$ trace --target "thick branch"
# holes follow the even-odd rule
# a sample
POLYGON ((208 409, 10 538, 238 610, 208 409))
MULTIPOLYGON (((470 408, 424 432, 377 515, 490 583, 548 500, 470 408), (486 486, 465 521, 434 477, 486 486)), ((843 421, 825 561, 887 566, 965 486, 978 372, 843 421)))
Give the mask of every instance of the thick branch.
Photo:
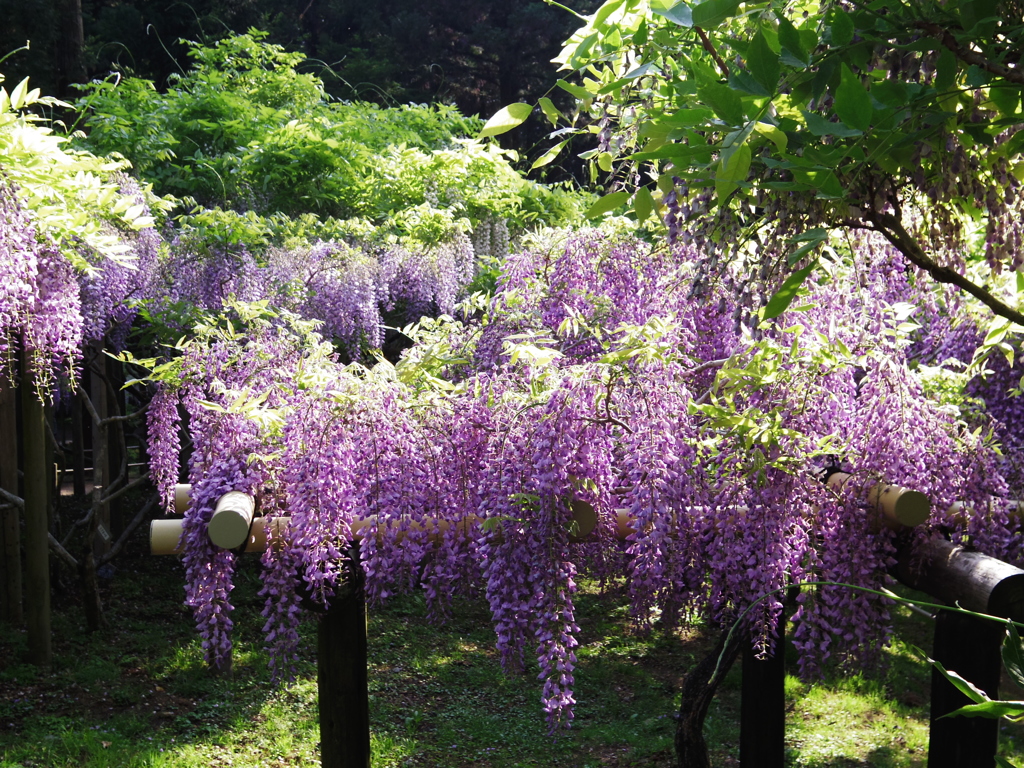
POLYGON ((874 230, 880 233, 912 263, 929 274, 937 282, 955 285, 976 298, 988 307, 996 314, 1024 327, 1024 313, 1012 308, 997 298, 988 290, 972 282, 953 269, 937 264, 928 256, 915 238, 907 232, 899 218, 892 214, 872 212, 867 212, 864 217, 873 225, 874 230))
POLYGON ((48 534, 49 545, 50 549, 69 565, 73 568, 77 570, 79 566, 78 562, 56 539, 52 534, 48 534))
POLYGON ((13 494, 2 488, 0 488, 0 498, 4 499, 14 506, 20 509, 24 509, 24 500, 20 497, 13 494))
POLYGON ((140 510, 132 520, 126 527, 117 541, 108 552, 99 558, 99 565, 105 564, 117 556, 130 536, 138 526, 153 509, 159 500, 159 496, 155 493, 140 510))
MULTIPOLYGON (((147 472, 142 475, 118 490, 113 492, 109 495, 101 496, 100 503, 105 504, 114 500, 149 480, 149 473, 147 472)), ((114 482, 116 483, 122 480, 123 475, 114 482)))
POLYGON ((920 21, 917 26, 928 34, 936 38, 962 61, 976 66, 990 73, 1003 78, 1010 82, 1020 85, 1024 85, 1024 71, 1006 66, 990 60, 979 52, 962 45, 950 31, 932 22, 920 21))

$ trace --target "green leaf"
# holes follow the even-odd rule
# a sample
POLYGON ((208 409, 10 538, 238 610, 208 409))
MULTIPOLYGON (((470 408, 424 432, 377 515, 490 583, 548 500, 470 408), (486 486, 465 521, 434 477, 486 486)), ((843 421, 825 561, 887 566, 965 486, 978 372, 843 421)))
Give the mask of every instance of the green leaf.
POLYGON ((991 84, 989 91, 989 97, 996 106, 1001 114, 1008 117, 1014 115, 1017 111, 1021 104, 1021 88, 1012 86, 1004 80, 1000 80, 991 84))
POLYGON ((650 215, 653 211, 655 207, 654 199, 650 191, 645 187, 640 187, 637 191, 633 203, 638 223, 643 223, 650 215))
POLYGON ((593 94, 581 86, 570 83, 560 78, 555 84, 580 100, 593 98, 593 94))
POLYGON ((989 700, 984 702, 964 706, 939 718, 960 716, 967 717, 981 717, 993 719, 1004 717, 1018 717, 1024 714, 1024 701, 989 700))
POLYGON ((619 191, 604 196, 593 204, 586 214, 586 218, 590 219, 594 219, 623 205, 629 200, 630 194, 624 191, 619 191))
POLYGON ((786 151, 788 144, 788 136, 778 127, 769 123, 762 122, 758 122, 753 125, 756 131, 770 140, 775 144, 780 153, 786 151))
POLYGON ((692 20, 693 26, 709 29, 713 29, 729 18, 735 15, 739 7, 739 0, 707 0, 695 6, 692 11, 692 20))
POLYGON ((841 67, 841 80, 835 92, 834 110, 841 120, 848 125, 863 131, 870 127, 873 111, 870 95, 859 79, 844 62, 841 67))
POLYGON ((515 103, 502 108, 493 116, 485 124, 478 137, 482 138, 502 134, 516 127, 525 121, 532 112, 533 108, 530 104, 522 103, 515 103))
POLYGON ((934 87, 940 93, 948 90, 954 85, 958 69, 958 64, 956 56, 952 51, 947 48, 943 47, 938 57, 936 64, 936 73, 934 81, 934 87))
POLYGON ((697 89, 698 98, 712 109, 716 115, 729 125, 737 125, 743 122, 745 118, 740 95, 729 86, 718 83, 710 83, 697 89))
POLYGON ((10 108, 15 111, 20 110, 24 105, 26 95, 28 87, 28 78, 26 77, 16 85, 10 95, 10 108))
POLYGON ((979 704, 991 701, 987 695, 980 689, 955 672, 946 670, 944 666, 939 662, 929 658, 928 662, 955 687, 968 698, 974 702, 979 704))
POLYGON ((724 201, 738 186, 738 182, 745 181, 749 171, 752 154, 749 145, 745 143, 739 147, 727 158, 723 157, 720 162, 718 171, 715 178, 716 195, 720 206, 724 201))
POLYGON ((550 164, 560 153, 570 140, 566 139, 548 150, 532 164, 530 171, 550 164))
POLYGON ((833 17, 831 25, 831 35, 833 45, 840 46, 848 45, 852 41, 855 31, 853 22, 850 16, 844 11, 837 8, 833 8, 833 17))
POLYGON ((667 19, 678 25, 688 28, 693 26, 692 14, 690 6, 685 2, 680 2, 675 5, 666 9, 661 9, 657 8, 652 5, 651 12, 667 19))
POLYGON ((808 131, 815 136, 824 136, 831 135, 843 137, 849 137, 862 135, 863 131, 849 127, 841 122, 831 122, 816 113, 805 111, 803 113, 808 131))
POLYGON ((765 37, 759 28, 748 48, 746 56, 747 64, 754 79, 763 86, 770 94, 774 94, 777 86, 780 74, 779 56, 771 50, 765 37))
MULTIPOLYGON (((783 55, 784 59, 787 51, 798 65, 806 66, 810 63, 808 55, 802 43, 799 33, 791 22, 784 16, 780 15, 778 19, 778 30, 779 42, 783 50, 783 55)), ((792 63, 788 61, 784 63, 792 63)))
POLYGON ((541 97, 538 101, 540 107, 543 113, 547 118, 553 127, 557 127, 557 123, 562 117, 560 112, 549 98, 545 97, 541 97))
POLYGON ((1024 647, 1015 625, 1011 622, 1007 622, 1007 628, 1006 637, 1002 645, 1002 657, 1004 665, 1008 673, 1019 687, 1024 687, 1024 647))
POLYGON ((681 109, 672 114, 661 117, 656 120, 656 124, 661 125, 662 124, 677 128, 690 127, 703 124, 710 120, 713 116, 712 110, 703 108, 694 108, 692 109, 681 109))
POLYGON ((592 24, 593 28, 602 28, 610 15, 619 9, 626 0, 609 0, 600 7, 594 17, 592 24))
POLYGON ((799 289, 811 272, 817 265, 817 259, 805 267, 792 274, 772 297, 764 308, 763 315, 764 319, 772 319, 782 314, 789 306, 797 294, 799 289))

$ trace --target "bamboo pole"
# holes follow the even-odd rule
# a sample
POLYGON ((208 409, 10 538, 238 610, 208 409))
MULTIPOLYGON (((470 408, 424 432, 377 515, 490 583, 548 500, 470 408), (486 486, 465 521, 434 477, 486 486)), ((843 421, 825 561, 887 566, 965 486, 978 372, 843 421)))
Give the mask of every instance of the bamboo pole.
MULTIPOLYGON (((252 552, 265 551, 267 544, 266 517, 254 517, 255 500, 244 493, 231 491, 220 498, 208 526, 208 534, 212 543, 222 548, 252 552)), ((183 554, 183 519, 158 519, 151 522, 150 537, 151 555, 183 554)), ((597 524, 596 512, 590 503, 574 502, 570 507, 573 518, 571 540, 578 541, 592 533, 597 524)), ((411 520, 401 522, 389 521, 389 527, 396 530, 399 541, 409 532, 426 531, 430 541, 438 541, 453 525, 447 520, 430 521, 426 524, 411 520)), ((364 539, 366 530, 375 524, 375 518, 356 519, 350 526, 355 541, 364 539)), ((290 516, 272 517, 273 537, 279 541, 290 523, 290 516)), ((474 516, 468 516, 454 524, 456 530, 463 535, 484 519, 474 516)), ((176 508, 187 507, 187 497, 191 487, 186 485, 176 485, 175 490, 176 508)), ((378 539, 383 538, 383 532, 378 531, 378 539)))

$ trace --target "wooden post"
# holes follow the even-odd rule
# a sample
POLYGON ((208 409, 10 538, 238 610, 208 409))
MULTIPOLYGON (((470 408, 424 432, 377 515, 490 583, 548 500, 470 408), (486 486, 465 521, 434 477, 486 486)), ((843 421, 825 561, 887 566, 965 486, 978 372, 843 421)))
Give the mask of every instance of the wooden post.
POLYGON ((323 768, 369 768, 371 758, 368 694, 366 614, 362 569, 357 565, 346 588, 332 599, 330 608, 321 616, 318 631, 318 691, 321 749, 321 764, 323 768))
POLYGON ((111 539, 110 504, 100 501, 112 478, 110 462, 110 425, 102 423, 110 416, 107 381, 105 374, 104 355, 101 349, 93 347, 91 353, 89 396, 99 424, 94 417, 92 434, 93 492, 93 501, 96 529, 99 535, 94 538, 93 545, 94 556, 100 557, 109 550, 111 539))
MULTIPOLYGON (((1024 571, 1004 562, 977 552, 968 551, 945 540, 933 539, 898 557, 897 576, 907 585, 930 594, 951 605, 958 605, 965 609, 1020 621, 1024 620, 1024 571)), ((982 718, 938 718, 970 702, 938 672, 933 670, 929 759, 929 768, 951 768, 968 765, 983 768, 993 766, 998 737, 999 720, 982 718)), ((936 618, 933 657, 947 669, 956 672, 983 690, 992 698, 996 698, 1002 663, 1000 650, 1005 627, 1001 624, 941 610, 936 618)))
POLYGON ((740 740, 740 764, 768 768, 783 768, 785 761, 785 663, 784 631, 786 616, 780 617, 774 656, 758 659, 748 638, 744 644, 742 663, 740 740))
MULTIPOLYGON (((20 513, 17 507, 10 505, 0 510, 0 620, 11 624, 20 625, 24 620, 22 595, 20 513)), ((18 481, 17 404, 15 391, 8 383, 0 381, 0 487, 14 495, 19 495, 18 481)))
POLYGON ((85 463, 85 436, 83 418, 83 406, 80 398, 75 397, 71 400, 72 442, 73 495, 77 498, 83 498, 86 492, 85 463))
POLYGON ((48 524, 48 500, 49 474, 46 462, 46 427, 44 405, 38 398, 27 365, 21 381, 21 405, 23 417, 23 442, 25 541, 25 589, 29 655, 32 663, 42 667, 49 667, 52 661, 48 524))
MULTIPOLYGON (((942 716, 972 702, 934 668, 932 674, 928 768, 993 768, 998 742, 999 719, 960 716, 939 720, 942 716)), ((980 688, 995 699, 1002 669, 1001 644, 1005 629, 1001 624, 947 611, 939 611, 935 626, 933 658, 949 670, 954 671, 980 688)))
MULTIPOLYGON (((106 483, 109 487, 121 474, 123 466, 124 470, 123 484, 129 483, 129 474, 127 468, 127 449, 125 437, 125 422, 118 422, 109 426, 106 431, 107 451, 106 483)), ((108 416, 127 416, 125 394, 122 388, 124 381, 123 363, 101 352, 101 359, 106 375, 103 383, 107 389, 106 400, 108 416)), ((107 532, 115 540, 124 530, 124 497, 120 497, 107 504, 108 527, 107 532)), ((111 542, 107 542, 108 550, 111 542)))

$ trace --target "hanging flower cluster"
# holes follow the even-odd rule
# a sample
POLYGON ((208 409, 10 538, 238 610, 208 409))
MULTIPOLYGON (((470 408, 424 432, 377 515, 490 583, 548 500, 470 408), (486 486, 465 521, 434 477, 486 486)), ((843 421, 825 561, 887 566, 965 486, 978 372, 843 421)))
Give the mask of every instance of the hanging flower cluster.
POLYGON ((19 348, 26 354, 33 385, 40 397, 51 397, 58 379, 72 375, 79 358, 82 333, 81 305, 75 271, 64 255, 53 245, 41 239, 28 214, 7 182, 0 176, 0 376, 14 378, 18 373, 14 368, 14 356, 19 348))
MULTIPOLYGON (((398 365, 342 366, 308 324, 285 313, 234 305, 231 324, 205 327, 184 352, 150 416, 162 483, 177 474, 159 445, 175 446, 177 402, 187 411, 194 447, 189 472, 195 490, 186 521, 188 592, 211 662, 223 664, 230 650, 230 578, 235 556, 210 546, 204 530, 218 495, 230 489, 252 492, 267 518, 287 515, 290 522, 263 555, 266 632, 276 672, 287 673, 302 601, 327 607, 355 567, 363 570, 368 597, 378 602, 397 592, 423 588, 433 615, 443 619, 453 595, 482 594, 489 603, 502 664, 520 670, 534 653, 551 727, 571 722, 577 633, 573 603, 577 575, 584 570, 625 579, 638 630, 658 619, 670 627, 693 614, 728 623, 753 604, 747 624, 756 647, 769 653, 782 611, 781 592, 790 583, 827 580, 879 588, 895 553, 893 532, 880 525, 861 490, 881 481, 917 488, 932 497, 935 511, 918 536, 941 528, 1004 557, 1021 558, 1008 515, 980 513, 1008 495, 994 452, 955 410, 929 397, 907 359, 916 338, 902 301, 916 289, 895 252, 869 243, 855 254, 859 291, 822 269, 805 308, 782 323, 735 330, 736 297, 710 284, 695 297, 689 245, 657 253, 642 243, 583 232, 553 246, 509 256, 497 296, 462 319, 445 318, 421 324, 416 344, 398 365), (854 473, 858 481, 835 493, 814 472, 827 465, 854 473), (594 509, 598 525, 581 541, 577 536, 580 509, 594 509), (973 512, 950 511, 957 501, 973 512)), ((826 588, 801 596, 795 640, 809 675, 826 661, 864 658, 887 634, 886 604, 850 590, 826 588)), ((382 297, 375 272, 351 292, 382 297)))
POLYGON ((366 350, 381 347, 387 322, 412 323, 425 316, 452 312, 461 293, 474 276, 475 254, 469 237, 456 231, 449 238, 429 248, 412 249, 401 245, 351 245, 337 240, 290 248, 272 248, 257 257, 244 246, 195 247, 194 237, 176 237, 158 270, 153 289, 154 314, 160 315, 180 333, 190 327, 194 310, 218 313, 226 301, 262 301, 322 323, 321 332, 339 343, 349 356, 358 360, 366 350), (172 318, 182 318, 176 325, 172 318))

